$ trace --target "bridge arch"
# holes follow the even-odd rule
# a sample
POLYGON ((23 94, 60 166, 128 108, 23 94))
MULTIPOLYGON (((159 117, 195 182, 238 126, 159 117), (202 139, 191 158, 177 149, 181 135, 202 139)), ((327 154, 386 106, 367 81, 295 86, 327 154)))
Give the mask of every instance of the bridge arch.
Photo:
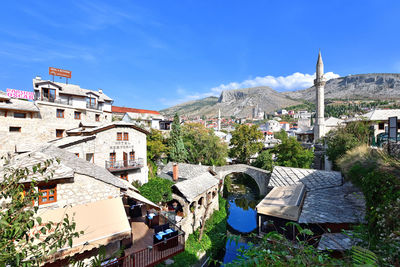
POLYGON ((243 164, 236 164, 232 165, 229 165, 218 167, 217 166, 216 171, 221 179, 225 179, 226 176, 230 174, 237 173, 244 173, 251 177, 255 181, 258 186, 260 194, 260 195, 265 196, 267 192, 267 189, 271 173, 268 171, 262 169, 247 165, 243 164))

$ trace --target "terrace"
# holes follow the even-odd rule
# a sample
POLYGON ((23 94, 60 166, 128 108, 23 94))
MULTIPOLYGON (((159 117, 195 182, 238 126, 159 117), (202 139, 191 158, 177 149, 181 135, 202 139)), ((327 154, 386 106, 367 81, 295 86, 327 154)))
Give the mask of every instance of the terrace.
POLYGON ((144 204, 140 209, 140 211, 136 210, 135 214, 130 213, 131 217, 130 221, 132 232, 131 244, 124 250, 124 256, 118 259, 108 262, 105 266, 109 267, 113 266, 153 266, 175 255, 184 251, 185 247, 185 243, 184 232, 177 226, 161 214, 154 211, 150 212, 149 213, 144 204), (161 233, 167 232, 170 231, 170 235, 164 233, 160 240, 156 236, 161 233), (153 218, 149 220, 148 214, 155 213, 153 218), (143 216, 140 214, 146 214, 143 216))

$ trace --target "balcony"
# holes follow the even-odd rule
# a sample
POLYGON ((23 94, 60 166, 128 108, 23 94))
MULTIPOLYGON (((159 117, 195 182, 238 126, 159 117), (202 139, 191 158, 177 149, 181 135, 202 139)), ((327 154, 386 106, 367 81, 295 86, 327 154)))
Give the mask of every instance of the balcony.
POLYGON ((144 160, 141 158, 140 158, 136 160, 132 160, 112 161, 106 161, 105 164, 105 168, 112 172, 127 170, 132 169, 138 169, 143 167, 144 165, 144 160))
POLYGON ((69 99, 62 99, 60 98, 56 99, 52 97, 49 97, 45 95, 41 96, 43 97, 37 96, 35 97, 35 101, 41 101, 53 103, 58 104, 67 105, 72 106, 72 99, 68 98, 69 99))
POLYGON ((96 104, 86 103, 86 108, 98 110, 102 110, 102 107, 100 105, 96 104))
POLYGON ((185 241, 184 232, 177 226, 161 214, 159 216, 159 226, 168 223, 170 229, 177 231, 179 235, 165 239, 162 242, 154 243, 155 227, 151 228, 146 223, 145 217, 131 218, 132 238, 132 245, 128 248, 124 250, 124 256, 117 259, 111 260, 101 266, 113 267, 120 266, 130 266, 134 267, 153 266, 184 251, 185 247, 185 241))

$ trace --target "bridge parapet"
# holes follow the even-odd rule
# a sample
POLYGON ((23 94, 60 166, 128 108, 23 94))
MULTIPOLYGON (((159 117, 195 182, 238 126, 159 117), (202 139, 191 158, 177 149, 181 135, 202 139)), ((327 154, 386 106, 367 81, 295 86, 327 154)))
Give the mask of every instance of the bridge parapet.
POLYGON ((269 181, 271 174, 269 171, 248 165, 244 164, 235 164, 233 165, 229 165, 218 167, 215 168, 215 170, 218 174, 221 179, 223 179, 228 175, 234 173, 244 173, 248 175, 253 178, 256 182, 258 186, 260 191, 260 195, 266 195, 269 181))

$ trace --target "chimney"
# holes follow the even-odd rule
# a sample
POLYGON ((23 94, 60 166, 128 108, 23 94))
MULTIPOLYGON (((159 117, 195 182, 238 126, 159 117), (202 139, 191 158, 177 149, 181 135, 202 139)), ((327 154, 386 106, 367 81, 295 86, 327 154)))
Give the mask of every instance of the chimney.
POLYGON ((179 175, 178 170, 178 165, 177 163, 173 163, 173 181, 178 181, 178 176, 179 178, 178 173, 179 175))
POLYGON ((103 93, 103 90, 99 88, 98 92, 101 94, 103 93))
POLYGON ((36 79, 37 80, 41 80, 41 76, 36 76, 35 80, 36 79))

